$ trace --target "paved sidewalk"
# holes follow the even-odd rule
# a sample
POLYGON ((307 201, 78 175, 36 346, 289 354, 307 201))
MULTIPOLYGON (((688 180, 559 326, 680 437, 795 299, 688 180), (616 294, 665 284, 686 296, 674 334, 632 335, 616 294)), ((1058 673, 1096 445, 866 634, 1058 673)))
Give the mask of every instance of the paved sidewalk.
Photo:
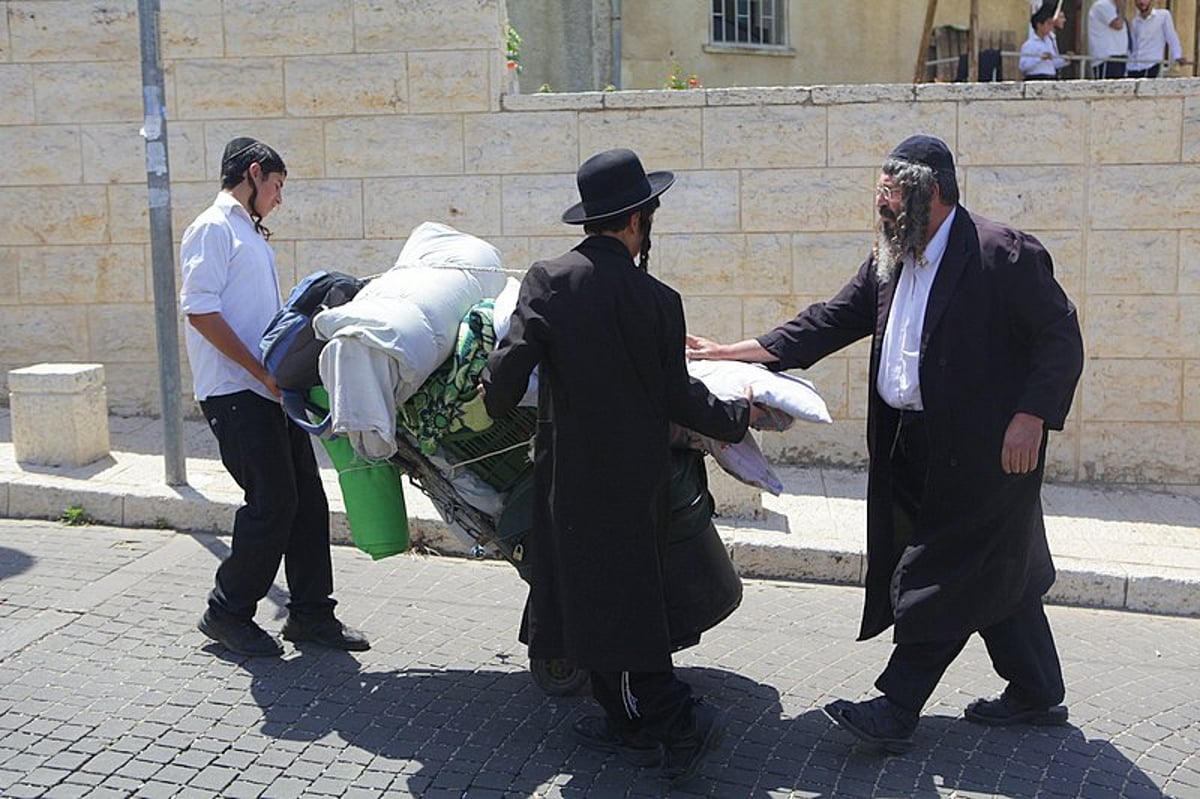
MULTIPOLYGON (((1168 491, 1127 486, 1047 485, 1043 493, 1048 535, 1060 576, 1048 599, 1058 603, 1184 615, 1200 615, 1200 491, 1182 486, 1168 491)), ((14 461, 7 409, 0 409, 0 518, 57 518, 67 506, 78 505, 97 521, 122 526, 227 532, 241 494, 219 462, 215 441, 202 422, 187 422, 185 445, 189 485, 175 489, 164 486, 161 421, 144 417, 110 417, 112 456, 82 468, 26 467, 14 461)), ((861 584, 865 568, 865 473, 841 469, 784 467, 779 470, 787 489, 782 497, 763 496, 764 520, 718 518, 718 527, 730 546, 734 562, 744 576, 861 584)), ((430 502, 416 488, 405 486, 413 542, 442 553, 466 553, 467 546, 450 535, 430 502)), ((334 539, 349 542, 336 475, 317 446, 334 515, 334 539)))
MULTIPOLYGON (((587 798, 664 796, 668 785, 654 774, 578 747, 567 734, 572 720, 597 708, 583 697, 548 698, 533 685, 516 632, 526 588, 508 564, 406 555, 375 562, 348 546, 333 549, 340 616, 371 635, 371 651, 351 654, 287 645, 283 658, 247 659, 231 655, 194 629, 215 567, 229 543, 223 536, 0 519, 0 795, 7 798, 142 797, 228 798, 257 797, 587 798)), ((1200 797, 1200 619, 1065 607, 1048 608, 1064 667, 1072 725, 1058 728, 983 729, 960 718, 967 701, 1002 689, 976 637, 951 667, 921 718, 911 753, 889 759, 864 750, 826 720, 818 708, 833 699, 866 696, 891 647, 887 637, 854 643, 862 595, 855 587, 749 580, 741 608, 676 659, 681 676, 730 715, 725 742, 698 777, 670 796, 838 799, 890 798, 1137 799, 1200 797)), ((259 607, 258 621, 275 633, 280 627, 285 596, 277 587, 259 607)))

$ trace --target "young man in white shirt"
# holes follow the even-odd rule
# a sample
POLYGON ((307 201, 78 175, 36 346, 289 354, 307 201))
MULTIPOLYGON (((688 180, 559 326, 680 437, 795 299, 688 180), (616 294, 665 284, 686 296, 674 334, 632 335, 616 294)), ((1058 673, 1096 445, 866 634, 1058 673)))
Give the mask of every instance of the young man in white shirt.
POLYGON ((179 305, 187 318, 186 341, 195 395, 218 442, 223 464, 245 493, 245 503, 235 515, 230 553, 219 567, 198 629, 233 652, 250 656, 277 656, 283 651, 279 642, 253 621, 258 602, 266 596, 283 561, 290 595, 282 637, 347 650, 369 649, 366 638, 335 619, 328 507, 309 436, 284 415, 278 399, 280 391, 256 354, 259 338, 281 305, 275 258, 262 220, 280 204, 287 170, 277 151, 250 137, 230 140, 222 158, 221 189, 213 203, 186 229, 181 242, 182 285, 179 305))
POLYGON ((1097 0, 1089 9, 1087 31, 1090 61, 1094 79, 1117 79, 1125 77, 1126 69, 1125 59, 1129 53, 1129 34, 1125 17, 1126 0, 1097 0))
POLYGON ((1153 8, 1153 0, 1134 0, 1138 13, 1132 20, 1131 29, 1133 48, 1127 74, 1129 78, 1158 78, 1164 54, 1169 47, 1170 60, 1181 65, 1189 63, 1183 55, 1181 42, 1174 26, 1170 10, 1153 8))
POLYGON ((1059 55, 1053 32, 1056 22, 1057 4, 1056 0, 1045 0, 1031 18, 1032 32, 1020 51, 1019 67, 1025 80, 1052 80, 1058 78, 1058 71, 1067 65, 1067 60, 1059 55))

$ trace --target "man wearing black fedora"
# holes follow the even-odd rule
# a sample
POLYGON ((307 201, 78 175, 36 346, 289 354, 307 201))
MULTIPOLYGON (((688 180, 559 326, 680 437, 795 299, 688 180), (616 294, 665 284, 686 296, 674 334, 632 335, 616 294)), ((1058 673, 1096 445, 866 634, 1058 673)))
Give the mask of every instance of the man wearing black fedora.
POLYGON ((721 402, 687 374, 684 351, 685 325, 680 295, 647 273, 651 223, 661 195, 675 180, 671 172, 646 173, 634 152, 620 148, 593 155, 577 171, 580 201, 562 214, 564 223, 584 226, 587 237, 566 255, 533 264, 524 277, 509 333, 491 355, 482 380, 488 412, 498 419, 513 409, 525 392, 532 369, 539 367, 539 415, 534 466, 537 500, 529 547, 533 570, 523 636, 532 659, 566 658, 590 673, 593 694, 605 715, 580 718, 572 730, 581 744, 644 766, 660 766, 665 776, 678 781, 691 775, 719 744, 724 723, 715 707, 701 702, 673 672, 662 566, 668 523, 669 425, 672 421, 721 440, 738 442, 744 435, 753 412, 748 401, 721 402))
POLYGON ((875 190, 876 240, 873 252, 837 295, 757 338, 726 345, 700 339, 689 340, 691 357, 764 362, 774 369, 807 368, 825 356, 863 338, 871 337, 867 434, 868 454, 866 593, 859 636, 862 641, 893 627, 895 647, 875 685, 881 694, 865 701, 835 700, 824 709, 836 724, 874 747, 893 753, 909 749, 923 708, 949 665, 976 632, 982 637, 996 673, 1007 683, 999 697, 973 701, 963 712, 968 721, 991 726, 1064 724, 1068 718, 1060 662, 1041 600, 1056 578, 1044 526, 1040 495, 1049 430, 1062 430, 1083 365, 1083 346, 1075 308, 1055 279, 1051 257, 1034 236, 976 215, 960 205, 954 161, 946 142, 926 134, 904 139, 884 161, 875 190))

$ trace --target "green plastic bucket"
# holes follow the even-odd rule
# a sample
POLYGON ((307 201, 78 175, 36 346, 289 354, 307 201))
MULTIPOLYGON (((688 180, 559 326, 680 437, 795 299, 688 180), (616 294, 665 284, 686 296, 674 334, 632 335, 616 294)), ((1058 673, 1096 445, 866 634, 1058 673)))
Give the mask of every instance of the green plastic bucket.
MULTIPOLYGON (((376 560, 405 552, 409 547, 409 532, 406 509, 399 469, 389 460, 371 461, 359 457, 345 435, 320 439, 337 470, 349 527, 355 546, 376 560)), ((309 401, 323 409, 328 409, 328 397, 324 388, 319 386, 310 390, 309 401)))

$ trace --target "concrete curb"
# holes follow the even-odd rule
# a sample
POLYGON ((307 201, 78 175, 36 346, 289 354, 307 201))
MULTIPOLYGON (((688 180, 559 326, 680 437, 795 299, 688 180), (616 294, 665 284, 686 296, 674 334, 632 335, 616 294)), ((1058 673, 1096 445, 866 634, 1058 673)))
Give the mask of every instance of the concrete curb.
MULTIPOLYGON (((188 486, 178 490, 159 485, 99 487, 86 481, 31 473, 0 483, 0 515, 10 518, 58 519, 66 508, 79 505, 95 522, 114 526, 168 529, 193 532, 227 532, 241 498, 226 488, 188 486)), ((1099 565, 1094 561, 1057 556, 1058 580, 1046 598, 1049 603, 1170 615, 1200 616, 1200 572, 1159 566, 1099 565)), ((800 534, 742 526, 737 519, 717 519, 718 528, 740 575, 749 578, 862 585, 865 577, 865 552, 807 545, 800 534)), ((470 548, 417 497, 410 499, 410 535, 413 546, 451 556, 470 557, 470 548)), ((331 534, 336 544, 353 545, 336 485, 327 486, 331 507, 331 534)))

